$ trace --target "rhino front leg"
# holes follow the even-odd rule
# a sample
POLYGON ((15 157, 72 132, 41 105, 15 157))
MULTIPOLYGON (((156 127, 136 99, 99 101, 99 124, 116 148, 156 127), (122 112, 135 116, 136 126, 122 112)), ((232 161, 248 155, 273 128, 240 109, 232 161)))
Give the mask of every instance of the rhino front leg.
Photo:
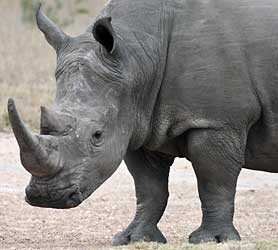
POLYGON ((233 225, 234 203, 237 179, 243 164, 244 160, 245 136, 241 136, 236 132, 231 130, 225 131, 201 130, 202 131, 195 130, 189 137, 188 144, 189 156, 196 174, 198 183, 198 190, 202 205, 202 213, 203 213, 201 226, 189 236, 189 243, 199 243, 212 241, 217 242, 221 242, 229 240, 240 240, 239 234, 233 225))
POLYGON ((151 241, 163 243, 166 243, 166 239, 158 228, 157 224, 162 216, 168 201, 168 186, 169 166, 173 164, 173 159, 169 159, 163 155, 155 155, 143 149, 141 149, 135 152, 128 152, 125 158, 125 162, 134 179, 137 201, 137 207, 135 217, 128 227, 123 231, 114 236, 113 245, 122 245, 140 241, 151 241))

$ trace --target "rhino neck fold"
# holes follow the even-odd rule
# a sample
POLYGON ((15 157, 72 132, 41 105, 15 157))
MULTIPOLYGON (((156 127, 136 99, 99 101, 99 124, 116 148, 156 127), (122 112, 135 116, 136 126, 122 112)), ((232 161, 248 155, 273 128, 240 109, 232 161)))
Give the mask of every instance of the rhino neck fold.
POLYGON ((114 29, 118 37, 119 49, 123 48, 124 58, 128 62, 124 67, 128 69, 125 73, 133 82, 128 82, 132 85, 131 94, 131 108, 126 109, 129 114, 132 121, 131 136, 129 142, 129 149, 134 150, 142 146, 147 141, 152 132, 152 118, 161 87, 164 77, 167 62, 168 50, 168 46, 170 39, 174 16, 173 12, 166 6, 167 0, 159 0, 147 1, 143 4, 139 1, 111 0, 100 13, 96 19, 106 16, 111 16, 114 29), (134 12, 143 14, 132 15, 134 12))
MULTIPOLYGON (((133 134, 130 143, 130 148, 135 149, 139 148, 147 142, 150 135, 153 131, 152 125, 152 121, 153 115, 161 87, 163 83, 164 76, 167 62, 168 51, 168 47, 170 39, 171 33, 171 28, 173 21, 173 13, 166 9, 164 1, 161 1, 161 9, 159 17, 159 36, 153 44, 154 48, 153 47, 154 51, 151 51, 153 57, 150 57, 146 51, 144 51, 147 57, 148 55, 155 63, 155 69, 152 74, 148 81, 143 81, 144 83, 143 88, 140 84, 140 95, 138 99, 135 123, 133 134)), ((148 41, 141 41, 142 48, 144 48, 148 41)), ((144 70, 150 70, 145 65, 146 69, 144 70)))

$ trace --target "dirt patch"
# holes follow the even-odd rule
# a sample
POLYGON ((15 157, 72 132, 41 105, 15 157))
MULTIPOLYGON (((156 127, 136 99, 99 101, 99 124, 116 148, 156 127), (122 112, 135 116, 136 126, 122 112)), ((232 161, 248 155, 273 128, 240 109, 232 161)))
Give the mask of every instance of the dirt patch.
MULTIPOLYGON (((135 200, 133 180, 123 164, 113 176, 96 191, 93 195, 77 208, 66 210, 45 209, 32 207, 24 202, 24 189, 29 180, 29 174, 20 167, 18 149, 15 141, 11 135, 0 134, 0 249, 96 249, 102 246, 110 246, 113 235, 126 227, 134 215, 135 205, 135 200)), ((278 175, 251 171, 243 170, 238 185, 236 204, 235 224, 241 234, 243 242, 252 242, 260 240, 272 240, 278 237, 278 175)), ((170 197, 167 209, 159 226, 171 244, 187 241, 188 234, 199 225, 201 218, 200 202, 197 193, 195 177, 189 162, 178 160, 172 168, 170 179, 170 197)))

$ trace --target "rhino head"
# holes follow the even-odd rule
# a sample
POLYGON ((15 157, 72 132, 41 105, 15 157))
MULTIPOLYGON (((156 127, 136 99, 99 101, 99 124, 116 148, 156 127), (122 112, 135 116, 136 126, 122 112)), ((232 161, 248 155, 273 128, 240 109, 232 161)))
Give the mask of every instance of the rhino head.
POLYGON ((126 153, 132 134, 134 120, 132 108, 132 95, 127 87, 130 75, 125 70, 125 54, 117 43, 117 37, 111 23, 111 18, 107 17, 101 18, 83 34, 77 37, 69 37, 39 9, 37 13, 37 23, 39 28, 44 34, 49 44, 57 51, 57 64, 56 73, 57 89, 55 101, 51 108, 41 107, 41 129, 39 134, 33 134, 24 123, 20 116, 12 99, 8 100, 8 110, 11 125, 20 148, 21 162, 25 169, 30 172, 32 176, 29 184, 26 189, 26 200, 29 204, 42 207, 63 208, 71 208, 77 206, 93 192, 108 178, 114 173, 126 153))

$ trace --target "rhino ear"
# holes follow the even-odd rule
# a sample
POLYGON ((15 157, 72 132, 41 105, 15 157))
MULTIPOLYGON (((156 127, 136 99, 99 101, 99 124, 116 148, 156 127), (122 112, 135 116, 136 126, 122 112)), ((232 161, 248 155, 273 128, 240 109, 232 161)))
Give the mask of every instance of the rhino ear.
POLYGON ((48 42, 56 51, 67 41, 69 37, 53 22, 45 15, 41 9, 41 4, 39 4, 38 9, 36 15, 37 24, 39 28, 44 34, 48 42))
POLYGON ((95 39, 97 41, 103 46, 104 46, 106 50, 110 53, 111 53, 114 51, 115 47, 115 38, 116 38, 115 34, 111 21, 112 21, 111 17, 103 17, 95 22, 92 32, 95 39))

